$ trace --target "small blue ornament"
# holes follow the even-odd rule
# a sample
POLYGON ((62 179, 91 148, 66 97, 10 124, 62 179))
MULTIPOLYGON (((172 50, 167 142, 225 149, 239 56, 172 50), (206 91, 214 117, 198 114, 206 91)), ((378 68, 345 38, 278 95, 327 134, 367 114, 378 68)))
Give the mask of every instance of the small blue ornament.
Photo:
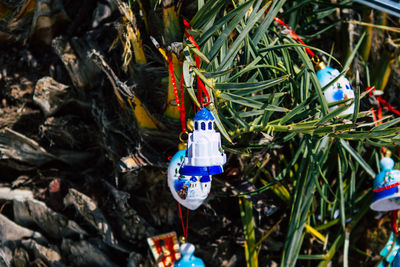
POLYGON ((180 249, 181 255, 182 255, 180 259, 174 263, 174 267, 205 267, 204 263, 201 258, 196 257, 193 255, 195 250, 195 248, 193 244, 187 243, 185 243, 181 245, 180 249))
POLYGON ((187 150, 182 168, 180 169, 179 173, 186 176, 207 176, 222 173, 223 169, 222 165, 226 163, 226 156, 221 146, 221 138, 219 133, 215 131, 214 118, 210 111, 206 108, 204 108, 198 111, 193 120, 194 124, 194 131, 189 134, 188 139, 187 150))
MULTIPOLYGON (((345 99, 354 98, 354 92, 352 87, 349 81, 343 76, 339 77, 333 84, 324 91, 324 95, 327 102, 330 103, 337 101, 343 100, 345 99)), ((317 72, 317 77, 320 83, 321 87, 324 87, 338 76, 341 75, 339 71, 333 68, 329 67, 325 67, 317 72)), ((341 115, 350 114, 354 114, 354 103, 351 106, 341 113, 341 115)), ((338 107, 334 106, 328 110, 332 111, 338 107)))
POLYGON ((204 201, 210 193, 212 177, 209 175, 200 176, 188 175, 183 175, 179 173, 179 169, 181 168, 186 154, 186 150, 179 150, 172 158, 169 165, 168 172, 168 185, 172 194, 175 199, 185 207, 191 210, 197 209, 204 201))
POLYGON ((396 210, 400 209, 400 192, 399 188, 400 184, 400 170, 394 170, 394 161, 388 157, 384 157, 380 162, 381 172, 377 174, 374 180, 374 186, 373 201, 370 208, 376 211, 387 211, 396 210))

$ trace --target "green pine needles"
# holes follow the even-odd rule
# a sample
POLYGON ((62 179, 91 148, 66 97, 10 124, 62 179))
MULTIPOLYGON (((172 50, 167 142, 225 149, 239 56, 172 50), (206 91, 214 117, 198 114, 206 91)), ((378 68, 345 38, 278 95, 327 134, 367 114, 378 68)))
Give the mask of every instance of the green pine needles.
MULTIPOLYGON (((375 126, 370 111, 360 111, 360 100, 368 96, 366 92, 361 92, 359 88, 355 88, 355 98, 328 104, 322 94, 329 85, 322 88, 318 82, 312 61, 306 53, 304 47, 276 27, 273 19, 284 6, 285 1, 265 1, 261 0, 235 1, 228 5, 225 0, 205 1, 190 23, 193 29, 188 31, 200 45, 200 52, 187 39, 184 45, 184 59, 183 70, 186 89, 195 102, 195 75, 201 78, 210 94, 214 105, 211 109, 216 119, 218 128, 227 141, 224 148, 231 153, 237 153, 249 171, 244 176, 258 188, 252 192, 243 192, 242 196, 258 194, 271 190, 286 201, 289 215, 284 244, 280 259, 276 259, 282 267, 293 266, 300 260, 317 261, 310 266, 326 266, 339 250, 343 250, 343 263, 347 264, 353 230, 368 210, 371 196, 371 179, 375 177, 376 164, 380 157, 380 146, 392 147, 399 144, 400 118, 385 116, 382 124, 375 126), (268 168, 268 156, 278 153, 279 161, 274 162, 274 175, 268 168), (339 115, 354 103, 355 114, 339 115), (202 67, 196 68, 194 54, 202 59, 202 67), (320 241, 310 245, 309 236, 315 236, 320 241), (336 105, 340 107, 330 112, 329 107, 336 105), (267 163, 261 164, 265 159, 267 163)), ((259 246, 256 239, 261 237, 254 224, 251 203, 247 198, 241 198, 240 205, 246 240, 246 258, 248 266, 258 266, 259 246)), ((332 14, 339 5, 323 5, 316 12, 315 22, 310 21, 309 26, 332 14)), ((363 40, 364 35, 357 41, 351 54, 343 65, 342 75, 346 74, 363 40)), ((296 12, 302 4, 296 1, 284 14, 294 22, 302 15, 296 12)), ((335 61, 328 53, 314 47, 310 47, 314 52, 322 54, 335 61)), ((320 34, 331 29, 330 25, 318 30, 320 34)))

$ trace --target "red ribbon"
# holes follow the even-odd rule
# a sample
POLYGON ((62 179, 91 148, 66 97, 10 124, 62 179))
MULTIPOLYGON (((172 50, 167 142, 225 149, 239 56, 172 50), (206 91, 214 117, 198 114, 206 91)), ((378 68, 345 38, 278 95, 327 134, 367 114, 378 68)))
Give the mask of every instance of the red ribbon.
MULTIPOLYGON (((371 107, 372 115, 376 126, 382 123, 381 118, 382 120, 382 106, 389 111, 390 111, 398 115, 400 115, 400 111, 396 110, 395 108, 380 96, 375 96, 378 102, 378 117, 376 116, 375 111, 373 107, 371 107)), ((398 217, 398 210, 393 210, 391 213, 391 221, 393 229, 393 230, 397 236, 398 233, 397 221, 398 217)), ((400 185, 400 182, 381 188, 375 189, 374 192, 380 192, 384 190, 392 188, 400 185)), ((369 97, 371 97, 373 93, 376 89, 370 86, 366 88, 366 91, 369 91, 369 97)), ((385 154, 386 150, 383 146, 382 149, 383 154, 385 154)), ((399 149, 399 159, 400 157, 400 147, 399 149)))
POLYGON ((169 68, 171 75, 171 79, 173 87, 174 95, 176 103, 180 116, 182 132, 186 133, 185 112, 184 100, 183 85, 183 75, 182 73, 180 84, 180 90, 181 100, 179 100, 178 90, 176 82, 174 69, 172 61, 171 53, 168 53, 168 62, 169 68))
POLYGON ((391 216, 393 229, 396 235, 398 234, 397 222, 398 214, 398 210, 393 210, 391 216))
MULTIPOLYGON (((400 115, 400 111, 399 111, 396 109, 389 103, 380 96, 375 96, 375 97, 378 102, 378 115, 376 116, 374 108, 372 106, 371 108, 373 119, 375 123, 376 127, 377 126, 382 123, 381 120, 383 116, 382 113, 382 106, 387 110, 392 112, 398 115, 400 115)), ((370 98, 376 90, 374 87, 370 86, 366 88, 366 91, 369 91, 369 96, 370 98)), ((382 149, 383 154, 385 154, 386 150, 383 146, 382 149)))
MULTIPOLYGON (((209 104, 210 104, 211 99, 209 94, 204 84, 198 76, 197 78, 197 98, 201 106, 205 106, 209 104), (207 102, 203 104, 203 92, 207 99, 207 102)), ((186 28, 185 27, 184 33, 187 39, 200 51, 200 49, 197 43, 192 35, 188 33, 188 29, 192 29, 188 21, 184 20, 184 24, 186 28)), ((195 55, 195 59, 196 67, 200 69, 201 61, 201 60, 199 56, 195 55)))
MULTIPOLYGON (((290 36, 295 40, 306 46, 306 45, 302 39, 291 29, 289 25, 288 25, 280 19, 276 17, 274 17, 274 20, 283 26, 287 28, 290 32, 290 36)), ((305 48, 305 49, 307 53, 310 57, 314 57, 315 55, 315 54, 311 49, 307 48, 305 48)))
POLYGON ((182 212, 181 205, 179 202, 178 204, 180 215, 181 222, 182 224, 182 228, 183 234, 186 240, 187 240, 188 236, 188 223, 189 213, 189 209, 187 209, 186 222, 186 229, 185 229, 183 217, 182 212))
MULTIPOLYGON (((380 113, 382 113, 381 106, 382 105, 385 109, 394 113, 400 116, 400 111, 396 109, 389 103, 380 96, 375 96, 375 97, 379 103, 378 110, 378 116, 379 114, 379 110, 380 108, 380 113)), ((376 90, 374 87, 370 86, 366 88, 366 91, 370 90, 369 93, 370 98, 375 90, 376 92, 376 90)))
MULTIPOLYGON (((179 100, 178 90, 175 77, 175 74, 172 61, 171 55, 169 52, 168 56, 168 60, 169 68, 171 75, 171 79, 173 87, 175 99, 180 116, 181 122, 182 133, 186 133, 187 132, 186 128, 185 117, 184 93, 183 90, 183 72, 182 74, 180 82, 180 91, 181 99, 179 100)), ((182 204, 178 203, 180 218, 182 226, 182 231, 185 238, 187 241, 188 235, 188 227, 189 209, 187 209, 186 222, 186 229, 183 217, 181 205, 182 204)), ((196 60, 196 66, 197 66, 197 61, 200 59, 196 60)), ((200 65, 200 61, 198 61, 198 65, 200 65)), ((185 36, 187 32, 185 29, 185 36)), ((192 36, 193 42, 194 40, 192 36)), ((198 48, 197 43, 196 46, 198 48)), ((199 79, 198 77, 198 81, 199 83, 199 79)))

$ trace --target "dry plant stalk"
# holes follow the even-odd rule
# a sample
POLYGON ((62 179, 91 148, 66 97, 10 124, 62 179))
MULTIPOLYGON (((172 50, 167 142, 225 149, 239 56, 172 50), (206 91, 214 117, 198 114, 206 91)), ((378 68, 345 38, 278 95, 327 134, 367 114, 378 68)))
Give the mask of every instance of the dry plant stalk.
POLYGON ((123 52, 122 56, 123 62, 122 68, 124 72, 128 72, 127 71, 134 55, 136 64, 146 64, 147 60, 144 53, 141 35, 138 27, 136 22, 136 18, 132 11, 130 4, 125 3, 119 0, 115 0, 117 4, 119 10, 123 16, 123 21, 118 24, 117 28, 118 32, 118 36, 115 40, 110 47, 110 50, 114 48, 118 40, 120 41, 123 47, 123 52))

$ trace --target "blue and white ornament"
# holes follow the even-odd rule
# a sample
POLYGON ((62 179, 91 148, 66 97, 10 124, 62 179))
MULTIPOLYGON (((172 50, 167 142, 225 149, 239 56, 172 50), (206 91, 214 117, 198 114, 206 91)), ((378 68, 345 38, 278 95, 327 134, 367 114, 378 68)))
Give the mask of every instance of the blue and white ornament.
POLYGON ((400 209, 400 171, 393 169, 395 164, 393 160, 388 157, 384 157, 380 162, 381 173, 377 174, 374 180, 374 186, 373 201, 370 208, 376 211, 387 211, 396 210, 400 209))
POLYGON ((179 173, 179 169, 180 169, 185 158, 186 150, 179 150, 172 158, 169 165, 168 172, 168 185, 172 194, 175 199, 185 207, 191 210, 197 209, 204 201, 207 197, 210 192, 212 179, 211 175, 198 176, 190 175, 186 176, 179 173))
POLYGON ((222 173, 223 169, 222 165, 226 162, 226 156, 221 146, 221 138, 219 133, 215 131, 214 118, 207 108, 202 108, 195 116, 193 120, 194 124, 194 131, 188 135, 188 139, 187 150, 181 150, 177 152, 171 160, 168 170, 168 184, 174 198, 181 204, 189 209, 194 210, 198 208, 208 196, 211 188, 212 175, 222 173))
POLYGON ((193 176, 204 176, 218 174, 223 172, 223 168, 222 165, 226 163, 226 156, 221 146, 221 138, 219 133, 215 131, 214 118, 210 111, 206 108, 202 108, 195 116, 193 120, 194 124, 194 130, 188 137, 187 152, 185 156, 183 165, 179 174, 193 176))
MULTIPOLYGON (((353 98, 354 100, 354 92, 352 87, 349 81, 343 76, 339 77, 333 84, 324 91, 324 95, 327 102, 330 103, 346 99, 353 98)), ((339 71, 333 68, 329 67, 324 67, 317 72, 317 77, 320 83, 321 87, 324 87, 338 76, 341 75, 339 71)), ((341 115, 350 114, 354 114, 354 103, 351 106, 341 113, 341 115)), ((331 112, 339 106, 334 106, 329 109, 331 112)))
POLYGON ((193 255, 195 250, 195 248, 193 244, 187 243, 185 243, 181 245, 180 249, 181 255, 182 255, 180 259, 174 263, 174 267, 205 267, 204 263, 201 258, 196 257, 193 255))

